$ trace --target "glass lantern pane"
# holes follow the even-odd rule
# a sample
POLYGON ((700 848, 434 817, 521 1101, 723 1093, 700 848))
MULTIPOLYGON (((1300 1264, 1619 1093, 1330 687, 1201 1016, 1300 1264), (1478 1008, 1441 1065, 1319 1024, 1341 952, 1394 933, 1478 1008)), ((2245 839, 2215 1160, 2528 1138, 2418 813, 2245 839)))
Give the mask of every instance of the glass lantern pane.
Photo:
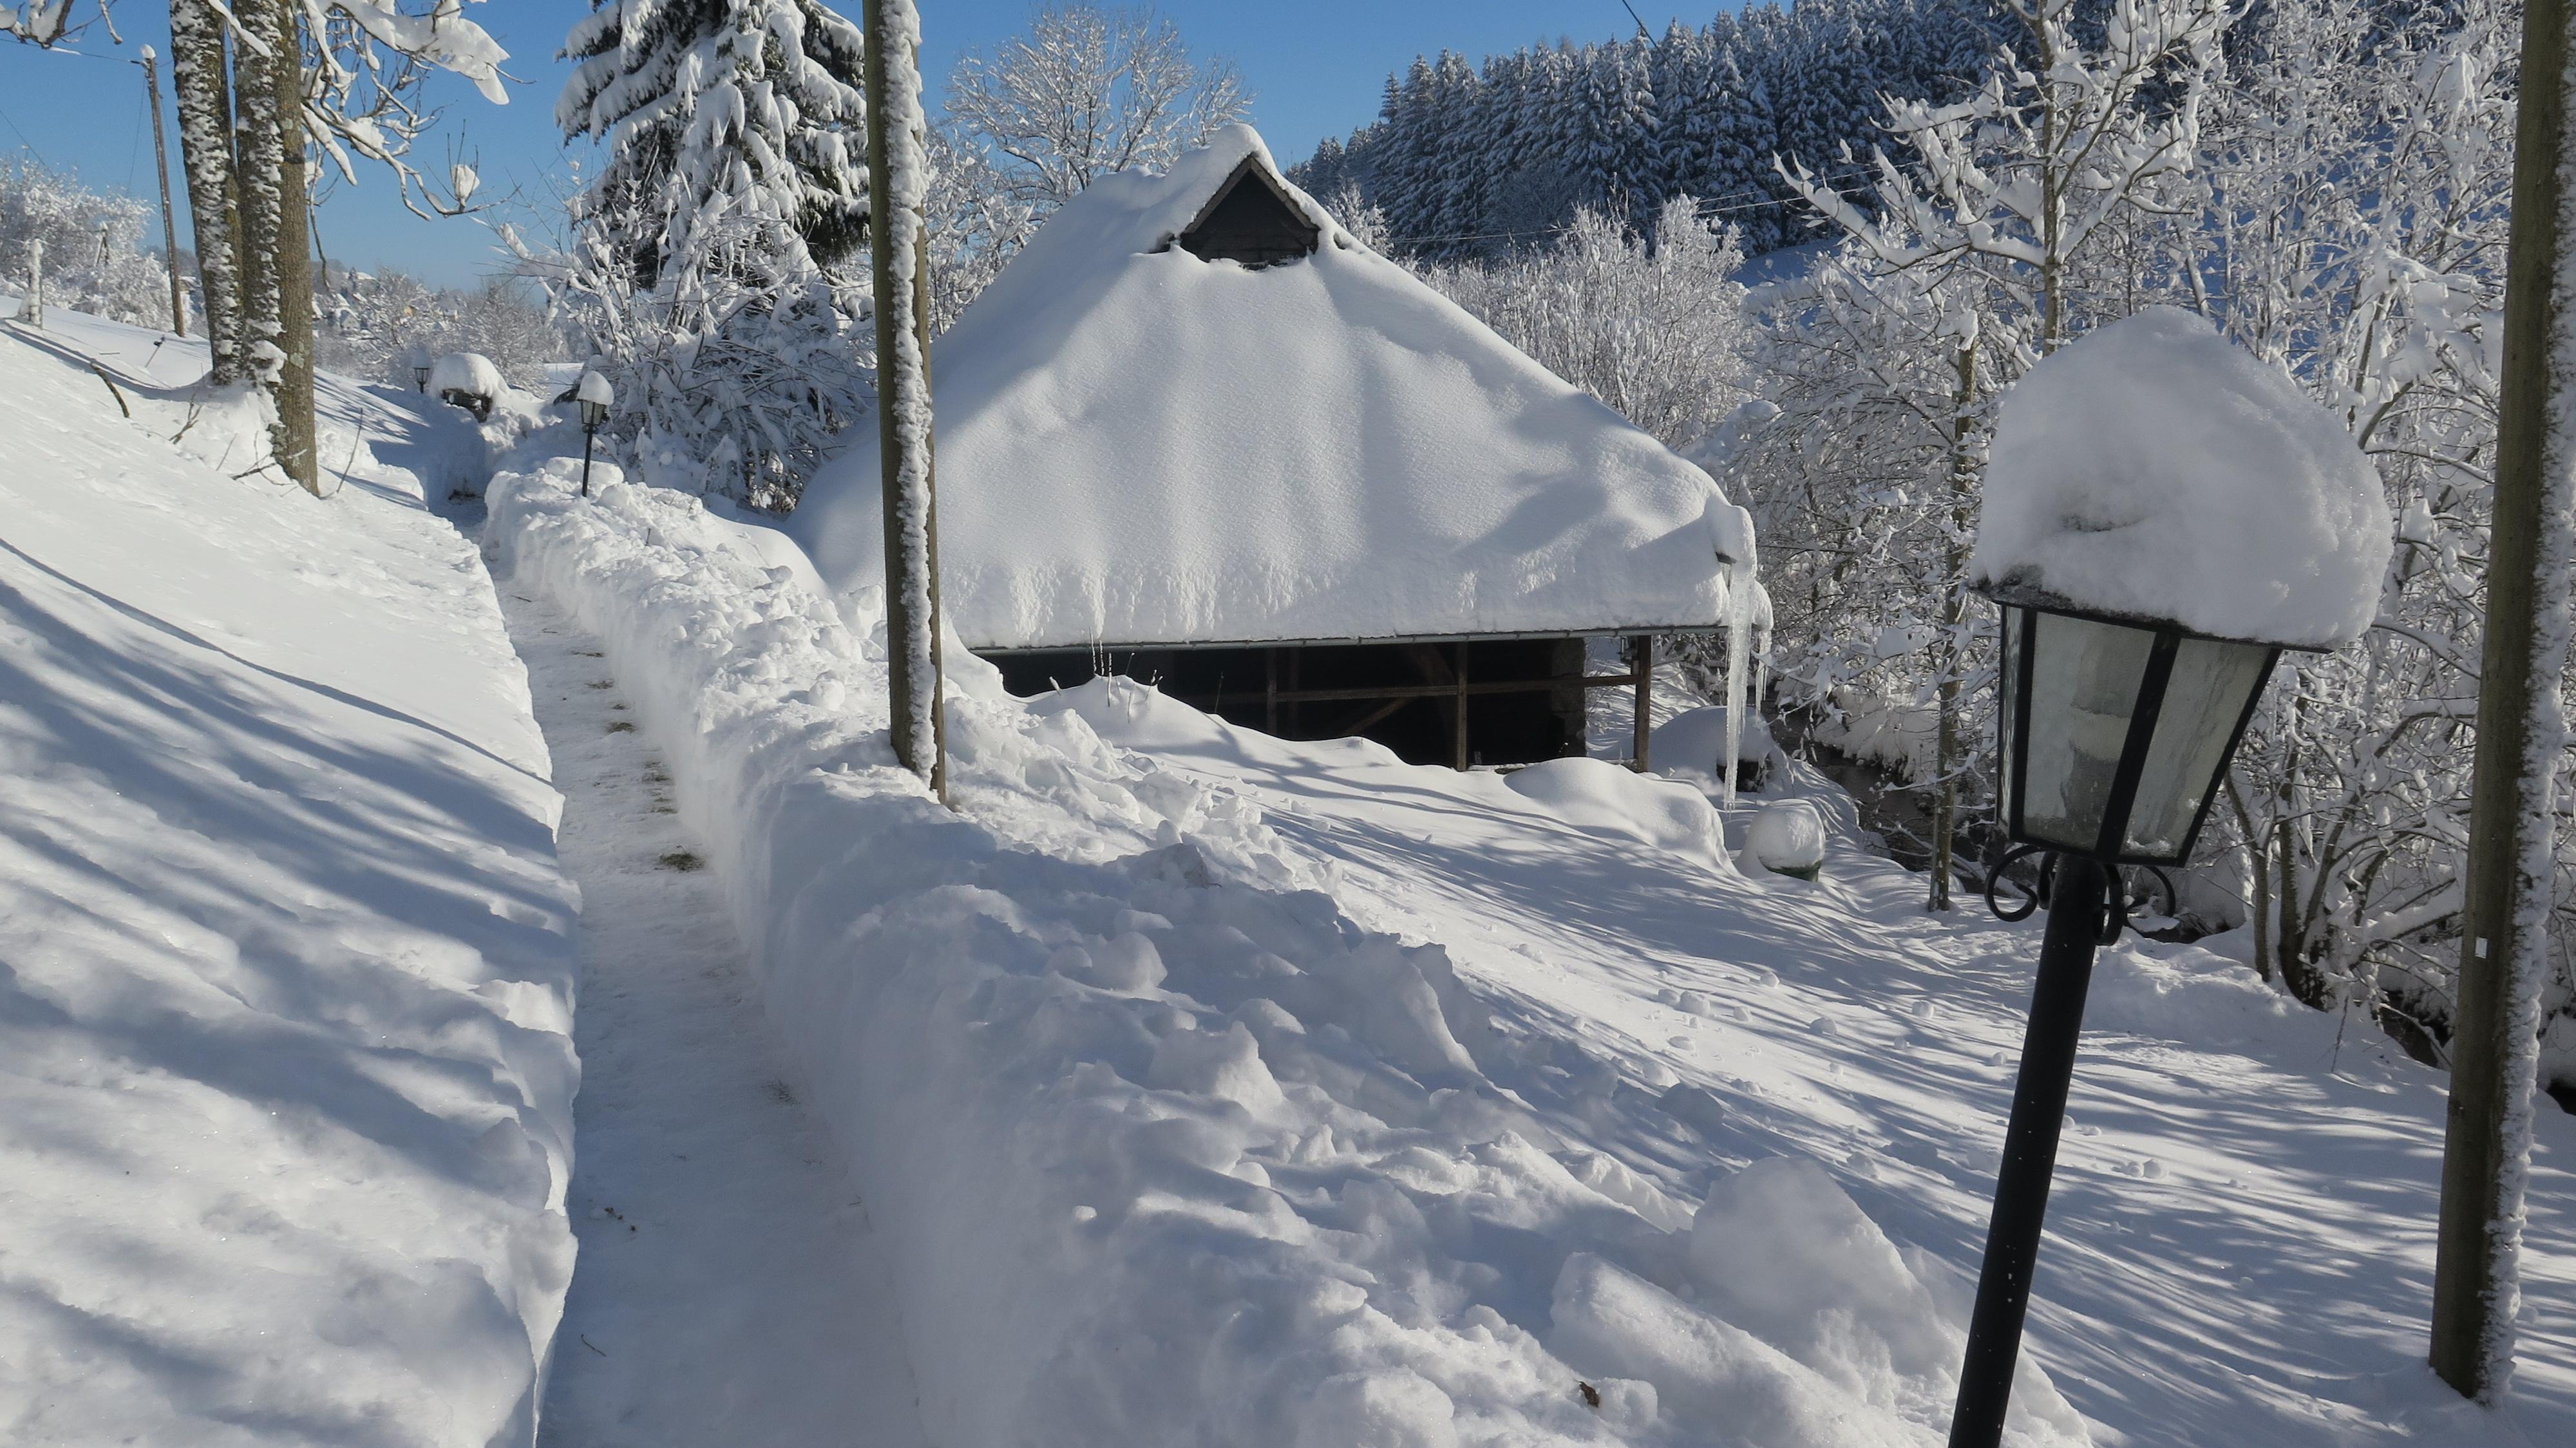
POLYGON ((2008 790, 2014 777, 2014 762, 2018 752, 2015 706, 2019 684, 2019 660, 2027 612, 2020 609, 2007 607, 2003 610, 2001 635, 2002 647, 1998 687, 2000 732, 1999 787, 2008 790))
POLYGON ((2128 821, 2123 852, 2160 859, 2179 858, 2189 843, 2186 837, 2212 788, 2247 702, 2263 680, 2274 651, 2266 645, 2185 639, 2179 645, 2128 821))
POLYGON ((2027 773, 2023 798, 2023 831, 2031 840, 2089 852, 2098 847, 2104 816, 2155 634, 2145 629, 2040 612, 2033 644, 2027 773))

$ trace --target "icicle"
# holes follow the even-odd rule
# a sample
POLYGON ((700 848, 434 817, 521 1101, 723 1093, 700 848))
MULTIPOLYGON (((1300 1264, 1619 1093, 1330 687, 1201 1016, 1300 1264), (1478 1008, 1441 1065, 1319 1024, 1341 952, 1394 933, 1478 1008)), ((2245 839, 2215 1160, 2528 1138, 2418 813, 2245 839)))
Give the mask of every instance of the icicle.
POLYGON ((1754 583, 1750 560, 1733 562, 1728 575, 1728 633, 1724 756, 1719 762, 1722 781, 1722 800, 1728 806, 1735 805, 1737 764, 1747 698, 1746 681, 1754 583))
POLYGON ((1746 677, 1759 583, 1754 530, 1749 511, 1729 504, 1726 508, 1732 528, 1720 555, 1727 564, 1727 664, 1724 756, 1718 763, 1722 781, 1721 798, 1727 807, 1735 804, 1739 752, 1749 700, 1746 677))

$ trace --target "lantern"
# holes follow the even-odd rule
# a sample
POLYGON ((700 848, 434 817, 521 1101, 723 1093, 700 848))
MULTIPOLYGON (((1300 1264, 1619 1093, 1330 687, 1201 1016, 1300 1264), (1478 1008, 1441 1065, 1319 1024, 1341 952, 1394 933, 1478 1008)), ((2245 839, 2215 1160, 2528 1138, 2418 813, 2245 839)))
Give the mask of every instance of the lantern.
POLYGON ((2001 789, 2005 830, 2015 844, 2080 855, 2111 865, 2177 865, 2184 863, 2283 646, 2195 634, 2176 625, 2083 612, 2033 594, 1995 590, 2003 615, 2001 698, 2001 789))
POLYGON ((608 421, 614 402, 613 388, 606 378, 593 368, 585 368, 577 381, 573 394, 584 435, 584 451, 580 495, 587 497, 595 433, 608 421))
MULTIPOLYGON (((2118 877, 2121 866, 2184 864, 2284 644, 2208 636, 2169 622, 2088 611, 2036 590, 1997 586, 1986 591, 2001 607, 2003 643, 1999 701, 2003 824, 2019 855, 2045 851, 2052 856, 2042 874, 2049 911, 1951 1430, 1950 1448, 1994 1448, 2001 1439, 2095 953, 2121 930, 2129 904, 2118 877)), ((2030 914, 2038 898, 2013 911, 1996 910, 2008 920, 2030 914)), ((2009 861, 1989 873, 1988 900, 2009 861)))
POLYGON ((412 368, 415 376, 416 390, 425 395, 433 368, 425 362, 418 362, 412 368))

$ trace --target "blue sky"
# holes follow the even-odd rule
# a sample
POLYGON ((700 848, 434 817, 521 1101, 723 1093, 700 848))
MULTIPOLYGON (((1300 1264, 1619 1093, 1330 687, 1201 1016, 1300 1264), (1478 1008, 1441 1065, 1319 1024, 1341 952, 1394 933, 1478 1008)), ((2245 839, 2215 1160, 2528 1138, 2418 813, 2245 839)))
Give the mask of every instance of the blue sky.
MULTIPOLYGON (((1635 24, 1618 0, 1168 0, 1161 5, 1197 51, 1232 56, 1255 93, 1254 119, 1283 161, 1304 156, 1326 134, 1343 134, 1373 116, 1386 75, 1418 54, 1453 48, 1473 58, 1560 36, 1596 41, 1632 33, 1635 24)), ((166 56, 166 6, 151 0, 119 0, 113 9, 126 43, 119 47, 94 23, 61 54, 0 40, 0 155, 32 150, 50 165, 76 170, 93 187, 153 196, 152 148, 139 68, 127 62, 147 42, 166 56)), ((585 0, 488 0, 470 12, 511 52, 512 101, 494 108, 461 82, 445 81, 432 94, 446 106, 445 124, 422 147, 442 167, 450 146, 479 165, 487 200, 515 189, 531 211, 552 211, 572 172, 572 159, 551 124, 552 105, 567 70, 553 55, 585 0)), ((333 259, 369 268, 398 268, 443 285, 468 283, 493 263, 491 234, 474 220, 418 220, 397 205, 389 177, 362 172, 357 187, 334 186, 319 216, 325 250, 333 259)), ((1021 30, 1034 7, 1029 0, 919 0, 925 31, 925 64, 934 96, 960 52, 989 46, 1021 30)), ((1658 33, 1678 13, 1698 24, 1720 7, 1711 0, 1677 13, 1668 0, 1630 0, 1658 33)), ((80 19, 95 16, 94 0, 74 0, 80 19)), ((180 188, 173 133, 173 185, 180 188)), ((857 0, 835 7, 855 14, 857 0)))

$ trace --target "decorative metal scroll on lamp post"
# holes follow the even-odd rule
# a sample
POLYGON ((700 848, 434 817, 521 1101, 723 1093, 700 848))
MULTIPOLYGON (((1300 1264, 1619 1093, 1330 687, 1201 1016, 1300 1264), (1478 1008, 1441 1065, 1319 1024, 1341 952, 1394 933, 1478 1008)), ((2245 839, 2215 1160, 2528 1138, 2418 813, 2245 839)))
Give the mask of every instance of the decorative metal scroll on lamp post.
POLYGON ((2121 867, 2180 865, 2187 858, 2279 654, 2289 645, 2205 636, 2173 623, 2087 612, 2035 590, 1986 589, 2002 611, 2001 783, 2004 826, 2015 847, 1990 876, 1986 898, 1999 917, 2017 921, 2046 902, 2048 916, 1949 1440, 1950 1448, 1994 1448, 2001 1440, 2094 958, 2124 927, 2130 903, 2120 882, 2121 867), (1994 883, 2012 863, 2043 853, 2039 889, 2013 909, 1995 904, 1994 883))

